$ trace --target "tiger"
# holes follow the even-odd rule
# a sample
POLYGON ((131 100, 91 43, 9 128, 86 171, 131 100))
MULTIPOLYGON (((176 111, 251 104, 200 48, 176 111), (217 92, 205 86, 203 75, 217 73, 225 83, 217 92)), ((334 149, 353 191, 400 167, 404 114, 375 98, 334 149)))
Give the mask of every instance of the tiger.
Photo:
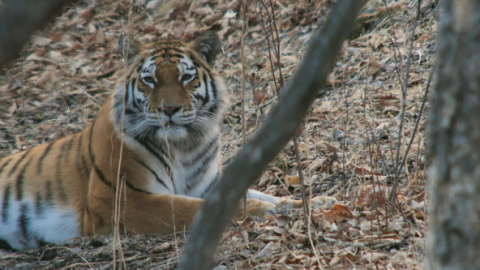
MULTIPOLYGON (((216 56, 222 47, 219 37, 214 31, 206 31, 190 42, 170 37, 145 44, 127 37, 119 37, 119 51, 123 53, 126 65, 118 82, 92 124, 81 132, 58 139, 0 159, 0 242, 2 247, 17 250, 37 248, 49 243, 58 244, 75 237, 88 237, 111 234, 115 227, 128 234, 156 234, 167 235, 187 228, 205 199, 219 181, 221 174, 220 126, 226 112, 228 100, 227 90, 221 77, 213 68, 216 56), (114 220, 114 212, 117 208, 118 224, 114 220)), ((278 212, 281 207, 301 207, 301 201, 268 195, 251 188, 247 193, 246 211, 250 215, 261 218, 278 212)), ((235 219, 242 219, 243 204, 239 204, 235 219)), ((325 200, 321 199, 315 202, 323 204, 325 200)))

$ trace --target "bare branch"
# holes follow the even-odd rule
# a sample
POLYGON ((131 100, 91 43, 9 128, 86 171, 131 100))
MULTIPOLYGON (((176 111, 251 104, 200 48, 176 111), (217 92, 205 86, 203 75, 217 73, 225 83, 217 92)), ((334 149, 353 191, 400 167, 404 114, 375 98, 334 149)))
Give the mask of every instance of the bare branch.
POLYGON ((34 31, 43 27, 67 4, 74 2, 74 0, 5 0, 0 2, 0 74, 3 74, 3 66, 13 59, 17 57, 23 46, 34 31))
POLYGON ((254 137, 239 153, 235 160, 225 169, 222 179, 217 187, 209 196, 192 225, 192 232, 181 261, 181 269, 212 269, 212 257, 224 229, 238 205, 240 199, 249 186, 260 176, 263 169, 270 162, 292 137, 299 124, 306 114, 309 107, 317 97, 319 89, 324 85, 327 76, 336 61, 338 52, 343 42, 349 35, 357 14, 365 1, 350 0, 337 2, 324 26, 312 38, 310 46, 301 64, 286 90, 280 97, 279 102, 272 111, 270 116, 254 137))

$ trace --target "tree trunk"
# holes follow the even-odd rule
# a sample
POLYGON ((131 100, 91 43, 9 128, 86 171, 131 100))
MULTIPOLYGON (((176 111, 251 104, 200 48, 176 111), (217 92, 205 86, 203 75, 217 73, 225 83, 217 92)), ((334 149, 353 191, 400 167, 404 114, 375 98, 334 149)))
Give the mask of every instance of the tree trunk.
POLYGON ((480 1, 466 0, 443 0, 443 10, 439 32, 438 53, 435 88, 430 115, 429 138, 431 165, 429 170, 430 192, 429 226, 426 269, 480 269, 480 165, 480 76, 480 7, 480 1))
POLYGON ((16 58, 26 42, 34 31, 44 27, 64 6, 75 0, 4 0, 0 2, 0 74, 3 74, 3 65, 16 58))

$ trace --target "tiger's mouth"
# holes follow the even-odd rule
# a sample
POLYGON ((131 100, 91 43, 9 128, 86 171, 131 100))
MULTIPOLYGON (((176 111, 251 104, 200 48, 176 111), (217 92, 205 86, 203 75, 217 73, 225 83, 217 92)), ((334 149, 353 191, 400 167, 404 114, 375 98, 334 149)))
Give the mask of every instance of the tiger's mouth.
POLYGON ((171 119, 170 119, 164 124, 162 125, 167 128, 171 128, 180 126, 182 125, 175 122, 171 119))

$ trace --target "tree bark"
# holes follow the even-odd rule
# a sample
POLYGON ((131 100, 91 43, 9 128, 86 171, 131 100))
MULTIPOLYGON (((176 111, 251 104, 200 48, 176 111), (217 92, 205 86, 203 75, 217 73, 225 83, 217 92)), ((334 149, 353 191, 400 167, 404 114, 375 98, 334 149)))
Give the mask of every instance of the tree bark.
POLYGON ((431 166, 429 170, 430 192, 429 226, 427 252, 426 269, 480 269, 480 122, 480 27, 480 2, 471 0, 447 0, 443 3, 443 10, 439 32, 437 67, 434 96, 432 98, 432 108, 430 112, 429 137, 429 155, 431 159, 431 166))
POLYGON ((306 114, 309 107, 317 97, 319 89, 324 85, 327 76, 336 61, 338 52, 344 40, 348 37, 358 12, 365 2, 364 0, 355 0, 345 1, 337 1, 327 21, 320 31, 316 33, 303 60, 293 78, 289 84, 286 91, 282 91, 281 97, 265 123, 256 134, 254 138, 241 150, 233 162, 225 169, 221 181, 206 201, 192 225, 192 232, 181 260, 181 269, 212 269, 212 257, 224 228, 234 212, 242 196, 251 184, 259 177, 266 166, 286 144, 293 135, 299 124, 306 114))
POLYGON ((19 53, 33 32, 44 27, 61 9, 65 5, 74 1, 72 0, 4 0, 0 2, 0 75, 4 72, 3 66, 17 57, 19 53))

